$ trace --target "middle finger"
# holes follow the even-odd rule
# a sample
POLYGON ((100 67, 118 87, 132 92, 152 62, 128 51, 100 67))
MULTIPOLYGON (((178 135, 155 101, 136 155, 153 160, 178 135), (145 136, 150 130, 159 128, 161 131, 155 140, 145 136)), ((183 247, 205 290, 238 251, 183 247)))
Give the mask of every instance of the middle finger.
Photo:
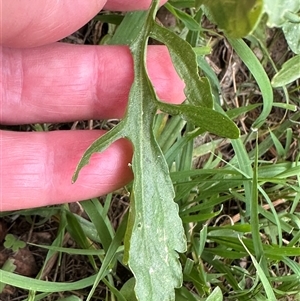
MULTIPOLYGON (((2 114, 0 116, 0 124, 12 124, 48 122, 68 122, 77 120, 121 118, 125 111, 129 92, 133 79, 133 62, 129 49, 124 46, 83 46, 59 43, 28 49, 17 49, 3 48, 3 64, 2 68, 4 93, 1 99, 2 114)), ((172 103, 181 103, 185 97, 183 92, 184 84, 175 71, 166 47, 162 46, 153 46, 148 48, 147 61, 147 67, 150 78, 160 99, 172 103)))

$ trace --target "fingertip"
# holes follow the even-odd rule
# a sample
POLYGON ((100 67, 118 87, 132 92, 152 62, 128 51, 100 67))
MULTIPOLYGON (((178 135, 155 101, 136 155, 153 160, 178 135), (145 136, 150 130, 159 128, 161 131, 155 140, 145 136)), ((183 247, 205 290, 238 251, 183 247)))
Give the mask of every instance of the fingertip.
POLYGON ((32 47, 44 45, 62 39, 75 31, 85 24, 101 10, 107 0, 100 0, 80 1, 81 0, 68 1, 46 0, 48 1, 31 0, 33 1, 22 1, 22 6, 20 1, 4 1, 0 4, 2 5, 0 28, 0 44, 9 47, 32 47))
POLYGON ((115 142, 102 152, 93 155, 88 165, 83 167, 76 182, 72 185, 72 177, 81 158, 88 147, 105 132, 101 131, 65 131, 43 132, 12 132, 0 131, 0 142, 2 149, 0 153, 0 211, 6 211, 24 209, 78 201, 101 196, 120 188, 130 181, 133 177, 131 169, 128 165, 132 159, 132 146, 128 140, 122 139, 115 142))

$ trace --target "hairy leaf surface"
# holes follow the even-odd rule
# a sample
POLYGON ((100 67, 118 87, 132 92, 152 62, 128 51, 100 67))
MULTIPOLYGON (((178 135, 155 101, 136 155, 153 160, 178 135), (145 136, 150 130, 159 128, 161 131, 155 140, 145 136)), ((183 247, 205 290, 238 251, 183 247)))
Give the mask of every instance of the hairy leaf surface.
POLYGON ((185 92, 189 105, 178 106, 165 104, 169 110, 191 120, 205 129, 214 129, 219 133, 233 137, 238 137, 238 130, 230 119, 212 110, 212 95, 208 80, 199 78, 195 54, 190 46, 174 34, 170 34, 156 24, 154 20, 159 1, 154 1, 148 12, 137 12, 127 14, 122 22, 128 22, 131 32, 117 32, 114 41, 124 44, 129 44, 134 64, 134 81, 130 91, 127 111, 125 117, 117 126, 94 142, 86 151, 75 172, 73 180, 77 178, 81 168, 88 163, 93 153, 102 151, 117 139, 126 138, 132 142, 134 149, 132 165, 134 176, 130 210, 125 239, 124 259, 128 264, 136 279, 135 290, 138 301, 167 301, 175 299, 174 288, 182 285, 182 271, 177 252, 184 252, 186 248, 186 242, 184 230, 178 211, 178 207, 174 200, 175 195, 166 160, 155 138, 153 131, 153 122, 157 111, 163 104, 159 102, 148 76, 145 64, 148 36, 155 36, 167 45, 176 69, 186 84, 185 92), (209 116, 216 116, 220 119, 215 127, 202 125, 209 123, 209 116), (205 110, 206 119, 202 121, 200 108, 205 110), (217 131, 216 126, 228 128, 226 131, 217 131))
POLYGON ((283 31, 287 42, 292 51, 297 54, 300 54, 300 15, 298 23, 291 22, 287 22, 283 25, 282 29, 283 31))

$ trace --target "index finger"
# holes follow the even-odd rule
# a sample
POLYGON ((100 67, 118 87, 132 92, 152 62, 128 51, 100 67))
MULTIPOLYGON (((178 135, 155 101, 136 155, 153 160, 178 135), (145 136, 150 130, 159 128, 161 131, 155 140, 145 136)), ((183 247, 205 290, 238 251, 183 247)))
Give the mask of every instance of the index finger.
MULTIPOLYGON (((9 1, 1 1, 0 10, 1 19, 0 26, 0 44, 5 46, 21 48, 39 46, 57 41, 69 35, 77 30, 90 20, 102 9, 105 4, 105 9, 127 11, 132 10, 145 9, 150 6, 151 0, 141 0, 137 1, 125 0, 109 0, 106 5, 106 0, 66 0, 62 1, 52 0, 42 1, 38 0, 24 1, 11 0, 9 1)), ((162 4, 167 0, 161 0, 162 4)))

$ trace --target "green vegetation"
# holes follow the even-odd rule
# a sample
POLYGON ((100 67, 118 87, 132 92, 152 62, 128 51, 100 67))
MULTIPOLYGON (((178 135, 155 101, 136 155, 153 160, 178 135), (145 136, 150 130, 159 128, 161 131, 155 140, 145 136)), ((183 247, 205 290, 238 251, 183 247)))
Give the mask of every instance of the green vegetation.
MULTIPOLYGON (((176 21, 174 26, 168 29, 155 22, 157 6, 156 0, 148 12, 129 13, 122 18, 113 14, 100 15, 97 19, 110 23, 109 31, 114 33, 103 38, 107 44, 128 44, 133 56, 135 75, 126 116, 109 132, 91 145, 80 162, 74 176, 74 180, 94 152, 102 151, 114 141, 125 136, 134 144, 133 168, 135 179, 128 188, 130 192, 130 210, 115 222, 109 218, 114 195, 108 195, 100 203, 98 199, 86 200, 81 203, 85 217, 74 213, 68 205, 16 212, 29 220, 32 215, 38 216, 44 224, 53 219, 58 222, 57 235, 50 246, 29 244, 29 248, 41 249, 45 252, 44 264, 35 280, 2 269, 0 281, 30 292, 26 300, 57 300, 57 292, 63 292, 59 300, 113 300, 123 301, 270 300, 300 300, 300 199, 299 86, 300 70, 299 1, 274 1, 262 0, 210 1, 172 0, 164 8, 176 21), (148 37, 167 45, 176 69, 185 82, 187 101, 181 105, 169 105, 159 101, 149 80, 144 62, 148 37), (58 267, 66 254, 70 256, 83 256, 91 269, 82 279, 53 282, 42 280, 52 263, 58 267), (283 50, 275 48, 277 39, 288 43, 283 50), (77 247, 65 248, 66 237, 75 242, 77 247), (165 113, 156 115, 157 109, 165 113)), ((8 247, 15 246, 18 241, 14 239, 8 247)), ((116 197, 120 199, 127 197, 119 193, 116 197)))
POLYGON ((4 247, 8 249, 13 249, 11 250, 15 252, 17 251, 21 248, 24 248, 26 245, 26 243, 22 241, 19 240, 11 234, 7 234, 5 238, 4 247))

